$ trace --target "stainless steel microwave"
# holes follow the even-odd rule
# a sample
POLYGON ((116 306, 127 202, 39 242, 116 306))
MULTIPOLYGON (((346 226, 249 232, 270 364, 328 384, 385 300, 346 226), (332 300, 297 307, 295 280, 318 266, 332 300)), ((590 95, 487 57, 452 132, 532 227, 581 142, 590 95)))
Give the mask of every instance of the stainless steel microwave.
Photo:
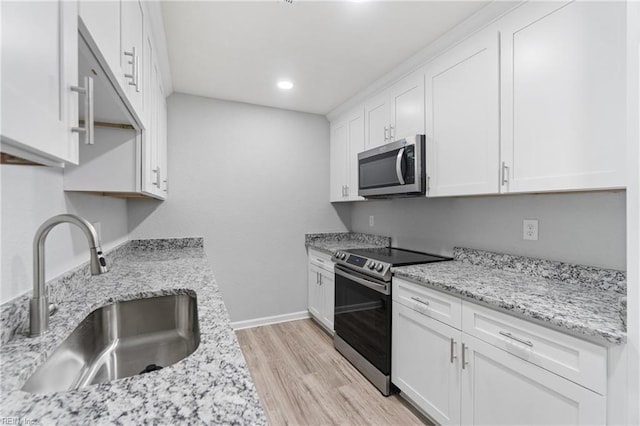
POLYGON ((425 195, 425 166, 424 162, 425 135, 415 135, 359 153, 358 158, 358 174, 359 178, 358 195, 367 198, 387 198, 425 195))

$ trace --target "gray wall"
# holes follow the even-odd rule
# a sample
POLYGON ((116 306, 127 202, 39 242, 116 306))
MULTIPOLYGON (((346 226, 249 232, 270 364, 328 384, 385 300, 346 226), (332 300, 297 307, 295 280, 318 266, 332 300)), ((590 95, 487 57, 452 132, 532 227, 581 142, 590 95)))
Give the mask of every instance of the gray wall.
POLYGON ((137 199, 129 202, 130 239, 196 236, 205 237, 205 248, 232 320, 238 321, 303 311, 307 309, 305 232, 342 231, 349 227, 350 214, 348 206, 333 206, 327 202, 329 194, 328 122, 321 116, 174 93, 168 100, 169 198, 165 203, 137 199))
MULTIPOLYGON (((1 165, 2 206, 1 231, 2 263, 0 293, 0 304, 32 289, 32 243, 36 230, 49 217, 63 213, 75 213, 92 222, 100 222, 101 230, 102 248, 107 250, 127 240, 128 236, 127 209, 125 200, 78 193, 64 193, 63 188, 63 170, 59 168, 34 166, 1 165)), ((87 240, 81 230, 73 225, 62 224, 53 229, 47 238, 46 245, 46 261, 45 274, 47 281, 89 260, 87 240)))
POLYGON ((352 210, 352 227, 354 231, 367 232, 391 236, 394 245, 405 248, 450 255, 454 246, 460 246, 624 270, 626 265, 625 192, 620 192, 524 195, 428 199, 424 198, 368 201, 355 203, 352 210), (522 240, 522 219, 539 219, 539 241, 522 240), (374 227, 369 226, 369 215, 374 215, 374 227))

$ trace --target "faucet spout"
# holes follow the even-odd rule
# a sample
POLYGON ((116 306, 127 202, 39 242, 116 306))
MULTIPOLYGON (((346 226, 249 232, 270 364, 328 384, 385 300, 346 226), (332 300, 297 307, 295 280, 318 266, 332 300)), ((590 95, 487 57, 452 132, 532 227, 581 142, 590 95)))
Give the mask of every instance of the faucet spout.
POLYGON ((36 232, 33 243, 33 294, 30 303, 30 336, 35 337, 47 331, 49 319, 49 306, 46 293, 45 282, 45 253, 44 248, 47 235, 57 225, 63 223, 71 223, 79 227, 84 233, 87 238, 89 247, 91 275, 96 275, 108 272, 106 261, 102 251, 96 230, 86 219, 73 214, 62 214, 50 218, 41 225, 36 232))

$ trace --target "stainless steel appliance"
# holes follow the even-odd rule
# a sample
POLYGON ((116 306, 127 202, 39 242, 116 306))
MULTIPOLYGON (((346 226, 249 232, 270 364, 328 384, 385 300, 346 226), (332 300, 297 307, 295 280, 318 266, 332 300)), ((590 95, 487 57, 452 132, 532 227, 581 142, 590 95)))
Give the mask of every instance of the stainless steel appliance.
POLYGON ((358 168, 359 180, 358 195, 367 198, 386 198, 424 195, 426 190, 425 173, 425 135, 415 135, 359 153, 358 158, 358 168))
POLYGON ((335 279, 334 346, 343 355, 375 385, 383 395, 388 396, 391 392, 390 374, 391 366, 391 309, 392 305, 391 294, 391 267, 451 260, 445 257, 391 247, 344 250, 335 253, 332 259, 335 263, 335 279))

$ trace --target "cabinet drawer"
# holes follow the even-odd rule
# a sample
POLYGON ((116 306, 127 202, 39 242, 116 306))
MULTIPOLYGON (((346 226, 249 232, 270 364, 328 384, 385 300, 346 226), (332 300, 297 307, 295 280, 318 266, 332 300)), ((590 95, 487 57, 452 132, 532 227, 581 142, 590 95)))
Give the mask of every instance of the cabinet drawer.
POLYGON ((458 329, 460 329, 462 320, 461 315, 461 299, 414 283, 397 278, 393 278, 392 299, 397 302, 413 310, 421 313, 458 329))
POLYGON ((331 261, 331 256, 322 252, 311 249, 309 249, 308 255, 309 263, 318 267, 328 272, 333 273, 334 269, 334 264, 332 260, 331 261))
POLYGON ((602 395, 606 395, 606 348, 524 320, 467 302, 463 302, 462 317, 462 331, 467 333, 523 359, 557 374, 594 391, 602 395))

